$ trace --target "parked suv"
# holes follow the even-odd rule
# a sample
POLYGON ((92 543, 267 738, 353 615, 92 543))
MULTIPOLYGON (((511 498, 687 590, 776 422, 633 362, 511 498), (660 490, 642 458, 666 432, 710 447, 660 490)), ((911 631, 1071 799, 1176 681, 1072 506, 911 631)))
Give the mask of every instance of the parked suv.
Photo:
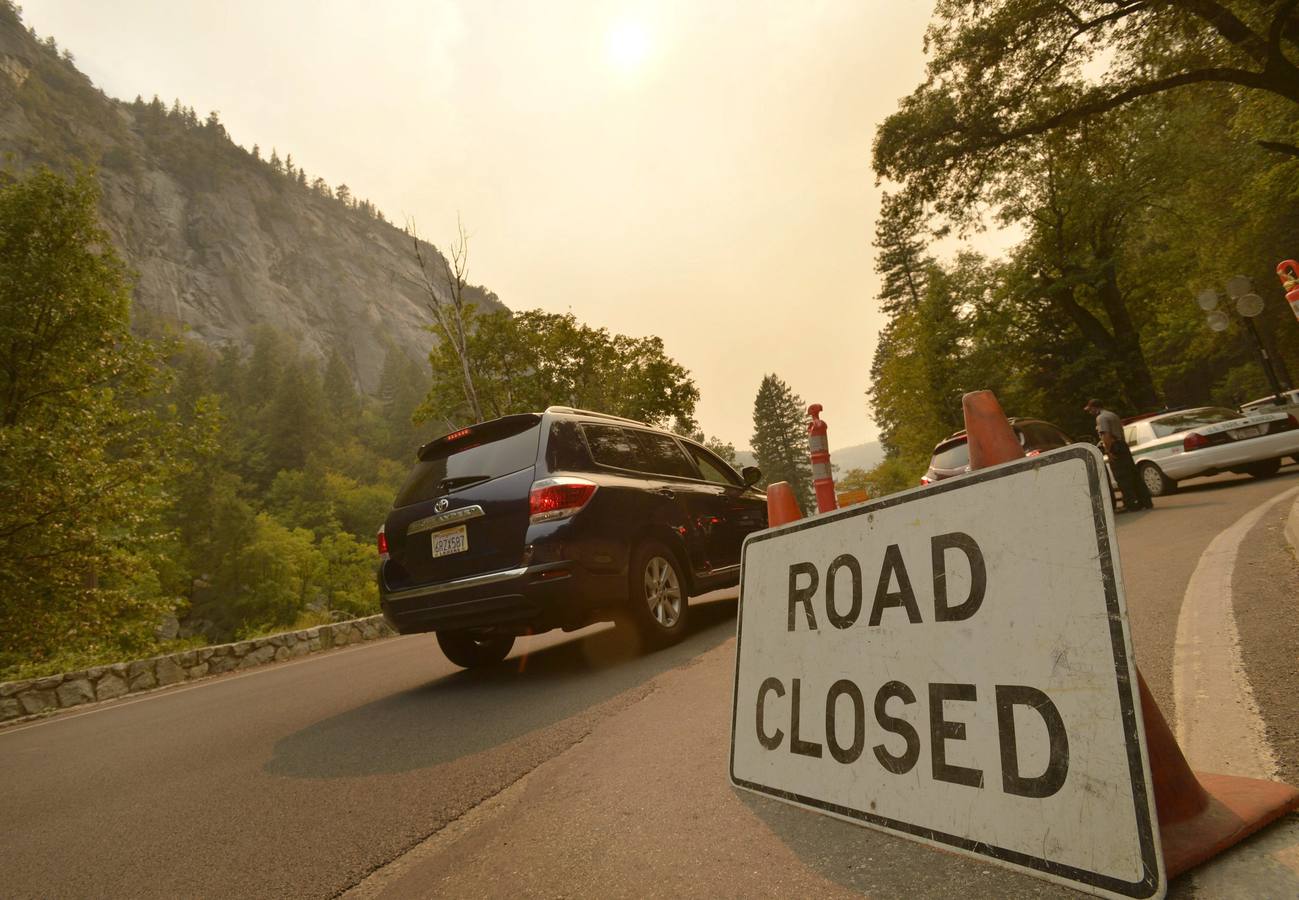
POLYGON ((400 633, 433 632, 449 660, 463 667, 490 665, 505 659, 517 636, 555 629, 574 630, 600 620, 629 620, 653 646, 667 644, 683 636, 690 596, 738 583, 742 539, 767 525, 765 494, 754 488, 762 473, 748 466, 741 475, 704 447, 669 432, 626 419, 564 407, 551 407, 543 413, 512 415, 450 433, 421 447, 416 464, 379 533, 381 607, 386 620, 400 633))
MULTIPOLYGON (((933 452, 929 469, 919 480, 924 485, 969 472, 969 455, 966 432, 962 429, 937 444, 933 452)), ((1045 421, 1030 418, 1012 417, 1009 421, 1021 445, 1029 455, 1068 445, 1075 442, 1059 428, 1045 421)))

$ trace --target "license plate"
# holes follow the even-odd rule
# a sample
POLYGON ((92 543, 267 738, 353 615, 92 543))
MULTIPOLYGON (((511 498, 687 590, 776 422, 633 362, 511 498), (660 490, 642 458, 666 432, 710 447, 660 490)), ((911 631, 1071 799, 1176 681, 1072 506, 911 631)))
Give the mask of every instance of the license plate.
POLYGON ((462 525, 436 532, 432 536, 432 557, 436 558, 464 552, 469 550, 466 526, 462 525))
POLYGON ((1254 425, 1231 430, 1229 433, 1233 439, 1237 440, 1259 436, 1264 432, 1266 426, 1262 425, 1254 425))

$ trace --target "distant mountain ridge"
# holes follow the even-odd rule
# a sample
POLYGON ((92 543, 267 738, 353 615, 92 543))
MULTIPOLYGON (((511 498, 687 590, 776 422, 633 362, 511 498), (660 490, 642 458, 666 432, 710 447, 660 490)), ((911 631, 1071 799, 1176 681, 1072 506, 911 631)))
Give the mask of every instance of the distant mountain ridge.
MULTIPOLYGON (((38 41, 7 2, 0 1, 0 162, 17 170, 44 163, 62 172, 79 163, 96 166, 103 190, 102 217, 120 252, 137 274, 136 307, 210 344, 247 344, 252 327, 264 322, 297 338, 304 351, 323 359, 337 350, 364 392, 377 393, 385 355, 395 350, 415 360, 423 359, 435 338, 423 328, 431 322, 410 235, 388 223, 374 207, 280 162, 263 160, 233 143, 214 114, 202 120, 190 109, 157 101, 126 103, 104 96, 50 40, 38 41)), ((483 309, 503 308, 496 295, 478 286, 466 294, 483 309)), ((436 249, 426 245, 424 256, 436 270, 434 285, 446 289, 436 249)))

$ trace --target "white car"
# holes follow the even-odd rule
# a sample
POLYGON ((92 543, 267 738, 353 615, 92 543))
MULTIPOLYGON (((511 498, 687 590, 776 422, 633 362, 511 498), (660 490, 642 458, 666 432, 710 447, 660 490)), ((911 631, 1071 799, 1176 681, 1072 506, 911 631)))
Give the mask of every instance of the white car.
POLYGON ((1282 391, 1279 395, 1284 402, 1280 404, 1276 404, 1276 396, 1268 396, 1242 404, 1240 408, 1242 412, 1249 413, 1270 412, 1281 411, 1294 414, 1299 410, 1299 390, 1282 391))
POLYGON ((1129 424, 1124 433, 1139 472, 1153 497, 1171 492, 1179 480, 1229 471, 1265 478, 1277 473, 1283 457, 1299 455, 1299 420, 1285 411, 1243 413, 1222 407, 1203 407, 1163 414, 1129 424))

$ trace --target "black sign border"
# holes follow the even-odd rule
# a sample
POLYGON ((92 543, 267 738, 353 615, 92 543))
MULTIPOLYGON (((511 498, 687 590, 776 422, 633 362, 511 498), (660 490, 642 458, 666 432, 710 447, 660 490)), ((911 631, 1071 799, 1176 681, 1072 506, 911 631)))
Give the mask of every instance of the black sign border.
POLYGON ((1136 670, 1129 660, 1121 621, 1113 553, 1106 524, 1106 508, 1110 501, 1108 477, 1102 494, 1099 453, 1092 447, 1076 445, 983 470, 832 513, 816 516, 751 535, 744 541, 741 563, 741 580, 736 632, 737 638, 729 776, 735 786, 872 825, 881 829, 960 849, 975 856, 989 857, 1004 863, 1045 873, 1055 878, 1087 885, 1127 897, 1144 898, 1155 897, 1161 886, 1161 854, 1150 813, 1154 805, 1145 776, 1134 686, 1129 673, 1136 670), (870 514, 915 500, 1074 460, 1081 460, 1086 468, 1110 628, 1118 691, 1144 872, 1144 878, 1134 883, 971 839, 740 779, 735 774, 735 736, 738 725, 741 642, 744 607, 744 561, 752 544, 835 521, 870 514))

